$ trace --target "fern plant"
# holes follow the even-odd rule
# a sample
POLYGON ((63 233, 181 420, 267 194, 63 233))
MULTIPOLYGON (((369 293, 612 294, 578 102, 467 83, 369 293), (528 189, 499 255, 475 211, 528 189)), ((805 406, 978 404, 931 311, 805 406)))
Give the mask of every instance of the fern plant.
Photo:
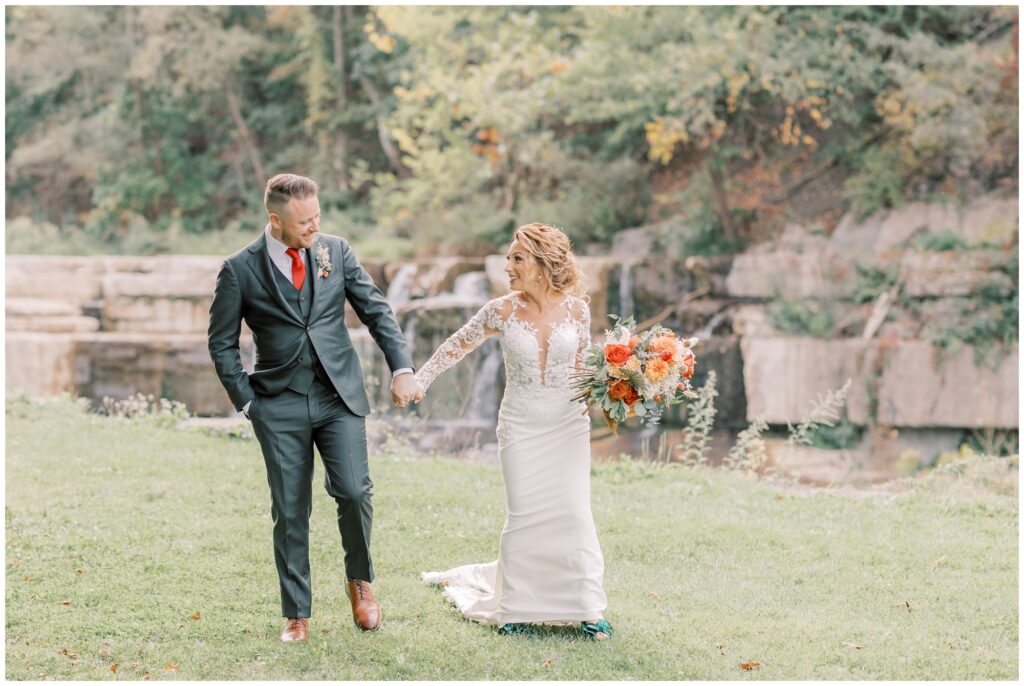
POLYGON ((758 418, 745 429, 738 434, 736 443, 723 461, 723 466, 729 469, 750 472, 756 472, 763 467, 767 460, 767 452, 765 443, 760 435, 768 429, 768 423, 762 418, 758 418))
POLYGON ((819 392, 817 400, 812 402, 810 410, 795 428, 791 424, 787 423, 789 434, 786 443, 787 448, 799 445, 812 445, 814 432, 823 426, 832 427, 839 420, 853 379, 848 378, 842 387, 837 391, 829 390, 823 398, 819 392))
POLYGON ((717 376, 714 370, 710 370, 704 384, 698 392, 698 398, 688 407, 687 418, 687 426, 683 433, 683 441, 680 447, 682 461, 686 463, 706 465, 711 435, 717 411, 714 404, 714 400, 718 394, 716 387, 717 376))

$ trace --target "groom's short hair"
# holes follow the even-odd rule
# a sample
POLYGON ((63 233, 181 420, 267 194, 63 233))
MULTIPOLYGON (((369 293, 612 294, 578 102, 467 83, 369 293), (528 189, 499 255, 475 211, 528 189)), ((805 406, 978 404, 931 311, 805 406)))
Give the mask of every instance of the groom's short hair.
POLYGON ((292 197, 303 199, 316 195, 318 191, 318 184, 311 179, 299 175, 288 173, 282 173, 274 176, 267 181, 264 200, 267 213, 274 212, 279 213, 292 197))

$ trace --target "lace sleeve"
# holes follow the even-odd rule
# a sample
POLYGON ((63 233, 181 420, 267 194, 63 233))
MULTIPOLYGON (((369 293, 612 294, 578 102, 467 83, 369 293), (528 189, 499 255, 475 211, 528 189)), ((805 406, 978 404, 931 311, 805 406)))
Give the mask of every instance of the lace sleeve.
POLYGON ((430 358, 415 374, 415 379, 424 393, 438 376, 456 364, 490 337, 498 333, 502 324, 502 319, 499 313, 500 305, 499 301, 491 301, 482 308, 461 328, 440 345, 430 358))
POLYGON ((576 355, 576 365, 578 369, 584 366, 588 350, 592 344, 591 335, 591 316, 589 308, 585 301, 578 301, 577 310, 577 322, 579 329, 579 345, 576 355))

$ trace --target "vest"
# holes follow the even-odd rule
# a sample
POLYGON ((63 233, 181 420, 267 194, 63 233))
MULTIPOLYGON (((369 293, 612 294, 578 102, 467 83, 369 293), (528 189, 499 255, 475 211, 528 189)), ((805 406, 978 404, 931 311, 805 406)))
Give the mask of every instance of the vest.
MULTIPOLYGON (((312 302, 312 280, 317 277, 310 262, 310 250, 306 250, 306 277, 301 289, 296 289, 293 283, 276 266, 272 266, 272 271, 277 279, 279 288, 287 303, 302 320, 308 323, 312 302)), ((319 361, 307 332, 303 340, 303 348, 298 357, 299 363, 287 388, 303 394, 307 394, 315 378, 319 377, 329 388, 333 389, 333 385, 319 361)))

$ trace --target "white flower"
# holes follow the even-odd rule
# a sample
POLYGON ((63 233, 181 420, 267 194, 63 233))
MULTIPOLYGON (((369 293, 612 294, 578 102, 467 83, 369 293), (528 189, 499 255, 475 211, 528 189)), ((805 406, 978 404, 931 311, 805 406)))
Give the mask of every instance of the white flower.
POLYGON ((325 279, 333 269, 333 265, 330 259, 329 248, 325 245, 318 245, 316 252, 316 260, 318 267, 318 274, 320 279, 325 279))
POLYGON ((605 331, 606 337, 605 344, 628 344, 631 336, 631 333, 629 329, 623 326, 617 326, 611 331, 605 331))

